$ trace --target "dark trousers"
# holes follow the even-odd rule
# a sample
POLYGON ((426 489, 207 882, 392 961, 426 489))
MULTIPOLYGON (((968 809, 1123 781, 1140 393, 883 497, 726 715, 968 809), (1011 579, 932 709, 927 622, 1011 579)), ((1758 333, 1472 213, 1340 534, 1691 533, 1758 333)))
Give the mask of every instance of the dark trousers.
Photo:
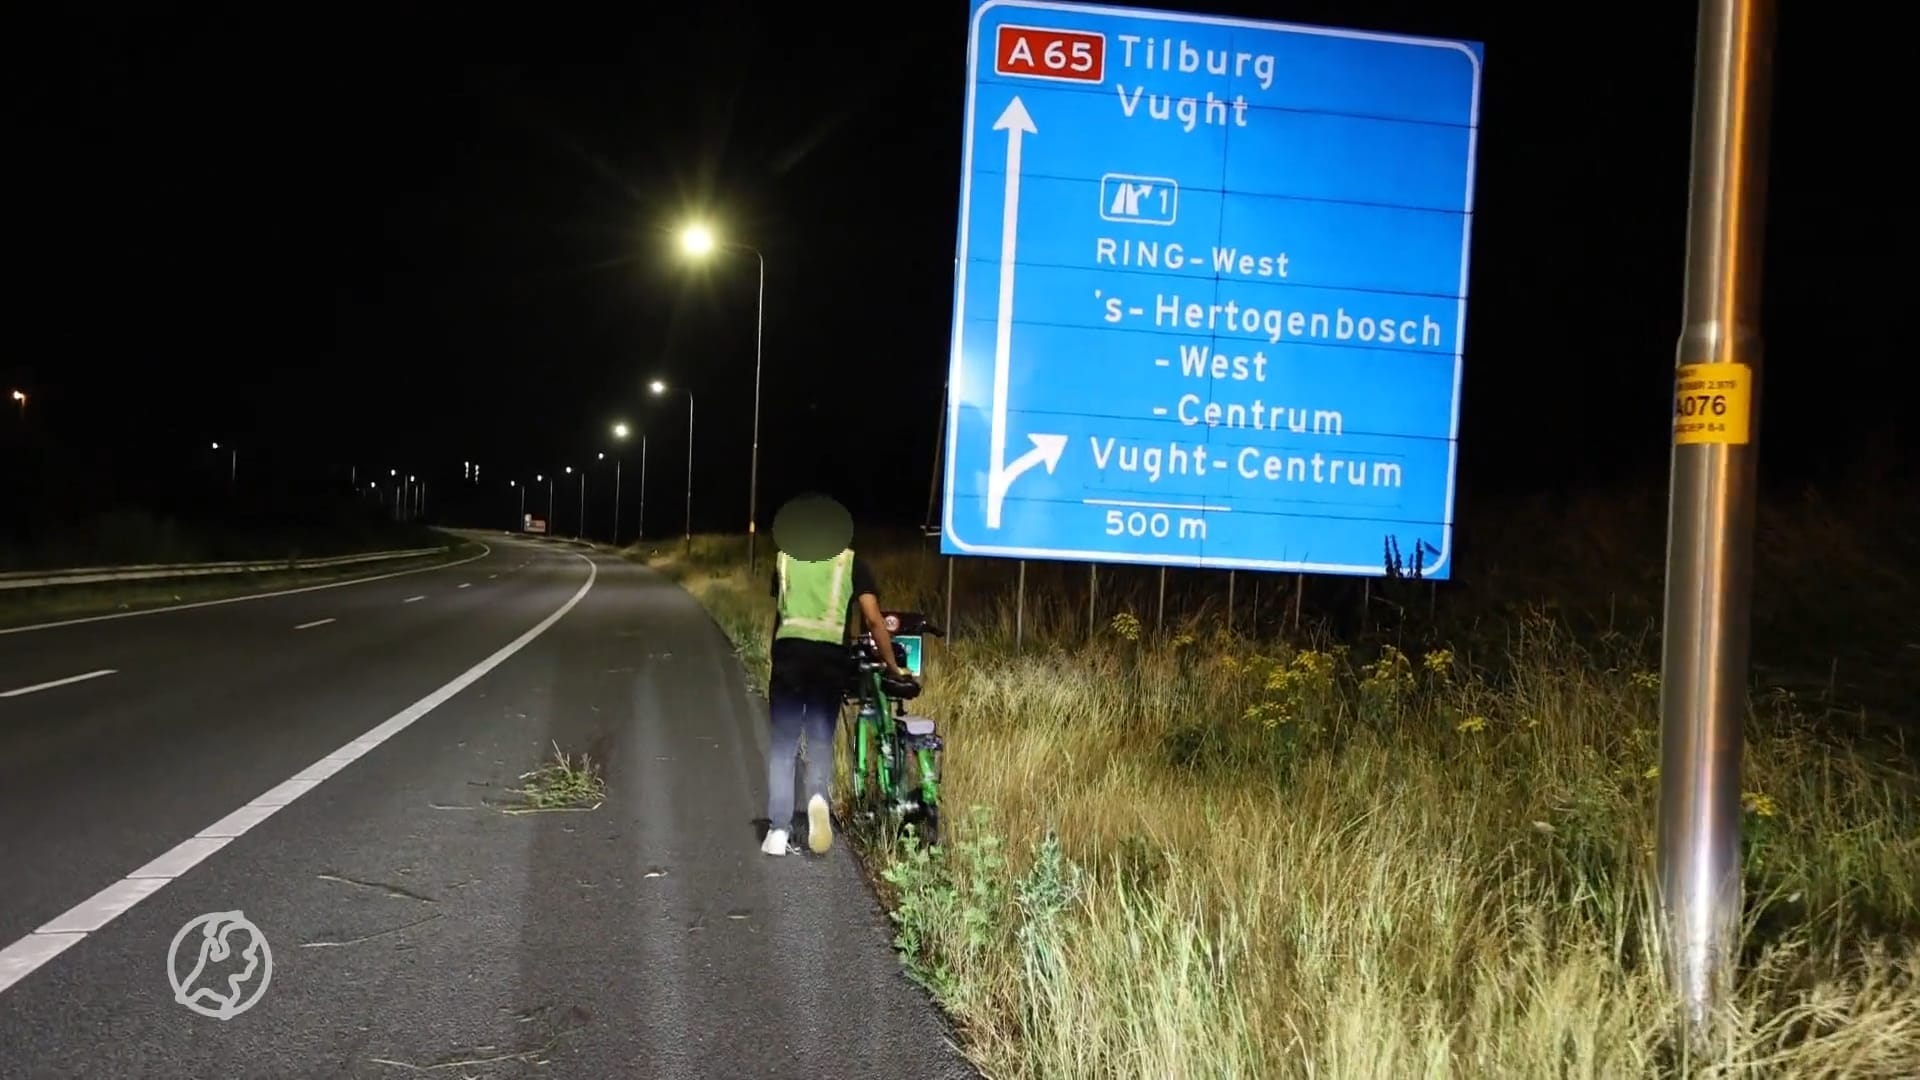
POLYGON ((775 678, 769 680, 771 734, 767 768, 768 816, 773 829, 787 829, 799 807, 817 793, 830 801, 834 762, 834 737, 844 689, 838 679, 778 677, 789 674, 780 670, 776 659, 775 678), (795 759, 804 735, 805 761, 804 799, 796 802, 794 789, 795 759))

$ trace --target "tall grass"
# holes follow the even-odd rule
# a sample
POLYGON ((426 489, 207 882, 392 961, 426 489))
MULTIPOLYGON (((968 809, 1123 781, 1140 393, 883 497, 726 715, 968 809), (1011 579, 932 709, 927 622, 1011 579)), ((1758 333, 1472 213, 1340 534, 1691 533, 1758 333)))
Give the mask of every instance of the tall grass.
MULTIPOLYGON (((1577 1077, 1688 1076, 1913 1077, 1920 1071, 1920 780, 1898 759, 1833 738, 1791 691, 1755 700, 1744 770, 1745 919, 1738 981, 1710 1048, 1689 1045, 1662 975, 1661 942, 1652 914, 1658 677, 1641 642, 1618 634, 1575 637, 1560 618, 1526 614, 1467 649, 1226 634, 1216 607, 1196 605, 1154 635, 1148 594, 1114 592, 1090 628, 1084 598, 1053 600, 1043 574, 1019 612, 1024 649, 1012 650, 1006 596, 963 587, 966 632, 935 656, 918 710, 940 718, 947 740, 947 844, 937 853, 886 843, 867 852, 886 890, 904 959, 963 1027, 969 1052, 989 1075, 1011 1077, 1577 1077)), ((762 675, 768 619, 765 584, 745 580, 731 545, 700 542, 675 565, 762 675)), ((883 578, 932 611, 938 563, 911 549, 881 557, 883 578)))

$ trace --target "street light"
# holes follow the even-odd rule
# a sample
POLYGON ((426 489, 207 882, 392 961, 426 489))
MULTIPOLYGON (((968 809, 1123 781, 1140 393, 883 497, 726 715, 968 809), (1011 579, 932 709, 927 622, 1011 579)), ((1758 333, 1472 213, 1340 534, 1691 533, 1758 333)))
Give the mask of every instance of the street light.
MULTIPOLYGON (((612 530, 612 545, 618 548, 619 517, 622 459, 616 454, 616 482, 612 530)), ((624 441, 629 435, 629 427, 624 423, 613 424, 612 432, 616 440, 624 441)))
MULTIPOLYGON (((230 491, 237 482, 237 448, 229 446, 230 460, 230 491)), ((211 449, 217 452, 222 447, 217 440, 211 442, 211 449)), ((22 401, 22 407, 24 411, 24 397, 19 391, 15 391, 16 396, 22 401)))
POLYGON ((755 571, 756 540, 758 439, 760 411, 763 327, 764 323, 765 257, 756 247, 735 242, 720 243, 706 225, 694 223, 682 231, 682 247, 688 254, 701 259, 720 247, 751 252, 757 260, 758 276, 756 316, 754 400, 750 468, 748 528, 749 538, 749 574, 755 571))
POLYGON ((21 417, 24 420, 25 413, 28 400, 28 396, 24 391, 14 388, 11 392, 11 399, 17 403, 21 417))
MULTIPOLYGON (((694 421, 694 398, 690 388, 685 390, 688 401, 688 442, 687 463, 685 540, 686 550, 690 553, 691 539, 691 507, 694 421)), ((656 379, 651 382, 650 389, 656 396, 667 393, 668 387, 664 381, 656 379)))

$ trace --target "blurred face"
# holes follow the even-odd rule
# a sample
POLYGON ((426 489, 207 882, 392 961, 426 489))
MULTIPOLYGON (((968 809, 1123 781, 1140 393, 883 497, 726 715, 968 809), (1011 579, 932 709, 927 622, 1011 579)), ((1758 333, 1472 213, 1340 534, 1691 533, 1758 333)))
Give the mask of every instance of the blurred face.
POLYGON ((852 522, 850 513, 834 499, 823 495, 803 495, 789 501, 776 513, 773 523, 774 540, 778 548, 794 559, 811 562, 831 559, 847 548, 852 538, 852 522))

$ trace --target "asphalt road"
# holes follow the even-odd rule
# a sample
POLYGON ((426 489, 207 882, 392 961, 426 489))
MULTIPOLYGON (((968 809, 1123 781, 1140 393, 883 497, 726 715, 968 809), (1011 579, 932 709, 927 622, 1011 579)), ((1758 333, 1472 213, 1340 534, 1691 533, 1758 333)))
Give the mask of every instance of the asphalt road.
MULTIPOLYGON (((333 1077, 884 1077, 971 1076, 934 1006, 899 970, 886 921, 844 844, 825 857, 760 855, 765 715, 720 632, 686 593, 645 568, 556 546, 492 537, 488 554, 461 565, 275 597, 0 635, 0 1076, 333 1077), (223 1020, 196 1014, 175 999, 168 954, 177 934, 198 915, 235 910, 258 926, 271 952, 271 977, 250 1008, 223 1020), (593 811, 508 814, 509 789, 557 746, 603 761, 608 798, 593 811)), ((242 972, 244 957, 215 957, 188 992, 242 972)), ((187 938, 171 970, 188 975, 199 947, 187 938)))

